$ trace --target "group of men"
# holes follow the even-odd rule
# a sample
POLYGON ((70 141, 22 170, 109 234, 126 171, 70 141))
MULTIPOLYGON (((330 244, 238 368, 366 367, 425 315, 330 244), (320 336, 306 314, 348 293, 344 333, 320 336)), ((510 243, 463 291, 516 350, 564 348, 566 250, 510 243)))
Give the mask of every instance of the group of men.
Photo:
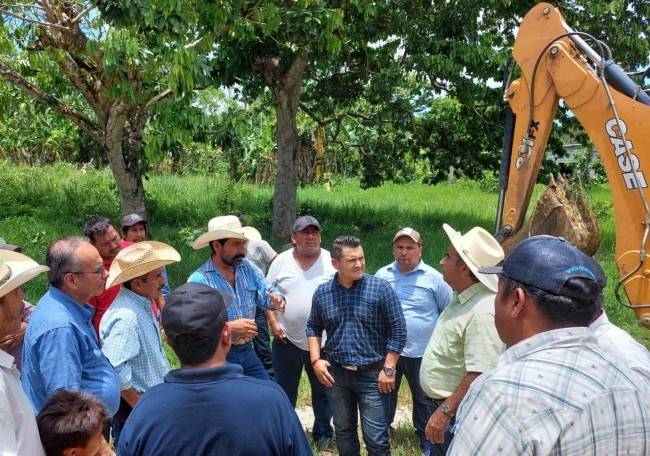
MULTIPOLYGON (((599 264, 560 238, 539 235, 522 243, 505 259, 501 245, 480 226, 463 234, 446 225, 442 226, 450 242, 439 272, 422 261, 423 237, 409 226, 398 231, 392 240, 394 261, 373 275, 366 273, 362 242, 354 236, 337 236, 329 252, 321 247, 322 225, 312 216, 299 217, 293 225, 292 248, 276 255, 257 230, 235 215, 214 217, 192 247, 210 250, 210 256, 183 285, 164 297, 165 267, 182 259, 170 245, 147 240, 147 222, 135 213, 122 219, 122 239, 109 220, 97 216, 86 225, 86 237, 63 238, 48 247, 45 268, 19 253, 0 250, 0 307, 13 296, 6 327, 0 321, 0 344, 24 330, 15 320, 26 309, 20 285, 47 269, 50 288, 31 314, 23 346, 22 387, 9 402, 14 417, 19 409, 23 428, 14 430, 14 444, 36 446, 25 404, 38 413, 57 389, 88 391, 107 407, 117 454, 154 454, 163 447, 167 454, 217 454, 219 448, 240 454, 311 454, 311 449, 294 410, 303 369, 310 383, 314 416, 312 436, 319 448, 327 448, 335 435, 339 455, 359 455, 358 420, 368 455, 388 455, 400 381, 406 376, 413 400, 412 422, 424 454, 573 454, 627 451, 640 455, 650 448, 650 357, 647 350, 609 322, 602 309, 605 275, 599 264), (160 324, 182 367, 172 372, 162 347, 160 324), (273 338, 268 362, 268 331, 260 321, 268 321, 273 338), (25 265, 27 273, 16 274, 15 262, 25 265), (3 265, 10 265, 6 283, 2 283, 3 265), (240 425, 255 416, 254 429, 240 425), (266 277, 262 269, 271 262, 266 277)), ((2 373, 11 368, 10 356, 0 350, 2 373)), ((105 439, 98 454, 112 454, 105 439)))

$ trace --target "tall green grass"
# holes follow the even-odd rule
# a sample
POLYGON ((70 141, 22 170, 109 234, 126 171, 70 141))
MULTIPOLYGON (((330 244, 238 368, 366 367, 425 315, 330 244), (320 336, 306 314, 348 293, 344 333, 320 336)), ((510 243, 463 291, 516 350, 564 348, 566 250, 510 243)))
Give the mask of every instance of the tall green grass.
MULTIPOLYGON (((423 260, 435 267, 445 253, 449 243, 442 229, 443 222, 464 233, 476 224, 493 232, 498 195, 470 181, 432 186, 412 183, 404 185, 386 184, 378 188, 361 190, 357 182, 352 181, 330 188, 315 186, 298 189, 298 215, 310 214, 318 218, 323 228, 323 245, 326 249, 337 235, 350 234, 360 237, 364 247, 368 272, 372 273, 392 261, 392 237, 402 227, 411 226, 423 234, 423 260)), ((34 168, 0 162, 0 236, 12 243, 22 245, 26 254, 43 263, 47 245, 64 236, 82 234, 85 222, 91 215, 102 214, 119 224, 120 217, 118 192, 108 170, 81 169, 67 164, 34 168)), ((234 183, 221 176, 151 176, 146 182, 149 228, 154 239, 171 244, 181 253, 182 262, 167 267, 171 289, 183 284, 189 275, 209 257, 208 249, 196 251, 191 248, 192 241, 207 228, 208 220, 217 215, 238 212, 246 216, 250 225, 257 227, 279 253, 290 240, 270 238, 273 188, 234 183)), ((619 276, 613 259, 615 224, 608 186, 596 186, 589 189, 589 197, 596 212, 602 231, 602 244, 595 257, 602 263, 609 278, 605 306, 611 320, 650 347, 650 332, 639 324, 633 312, 616 304, 612 293, 619 276)), ((411 428, 399 428, 393 440, 396 455, 418 455, 418 444, 411 428)), ((46 276, 42 275, 26 285, 27 299, 35 303, 47 288, 46 276)), ((309 404, 309 383, 302 382, 298 404, 309 404)), ((409 402, 408 386, 404 381, 399 400, 409 402)), ((537 185, 533 201, 543 188, 537 185)), ((168 351, 172 363, 177 363, 174 354, 168 351)))
MULTIPOLYGON (((405 185, 387 184, 377 188, 361 190, 357 182, 351 181, 334 187, 313 186, 298 189, 298 215, 310 214, 318 218, 323 228, 323 245, 326 249, 337 235, 352 234, 361 238, 366 256, 368 272, 372 273, 392 261, 391 242, 394 233, 405 226, 412 226, 423 235, 423 260, 435 267, 447 249, 448 241, 441 227, 444 222, 463 232, 477 225, 493 231, 498 195, 470 181, 432 186, 414 183, 405 185)), ((82 169, 66 164, 33 168, 0 162, 0 236, 12 243, 22 245, 25 253, 43 263, 47 245, 66 235, 82 234, 85 222, 92 215, 101 214, 119 223, 120 217, 118 192, 108 170, 82 169)), ((262 187, 232 182, 223 176, 151 176, 145 183, 149 213, 149 227, 154 239, 172 244, 182 255, 182 262, 168 267, 171 288, 179 286, 209 255, 207 249, 196 251, 191 248, 191 242, 206 229, 208 220, 217 215, 238 212, 246 216, 250 224, 259 229, 277 251, 282 251, 290 240, 270 238, 273 191, 271 187, 262 187)), ((602 243, 596 257, 603 265, 609 278, 606 294, 606 309, 612 321, 622 327, 647 346, 650 346, 650 332, 639 324, 633 312, 616 304, 612 293, 619 276, 614 261, 615 224, 608 186, 596 186, 589 189, 589 195, 598 217, 602 232, 602 243)), ((27 298, 34 302, 46 291, 46 277, 40 276, 26 287, 27 298)), ((533 200, 543 187, 537 186, 533 200)))

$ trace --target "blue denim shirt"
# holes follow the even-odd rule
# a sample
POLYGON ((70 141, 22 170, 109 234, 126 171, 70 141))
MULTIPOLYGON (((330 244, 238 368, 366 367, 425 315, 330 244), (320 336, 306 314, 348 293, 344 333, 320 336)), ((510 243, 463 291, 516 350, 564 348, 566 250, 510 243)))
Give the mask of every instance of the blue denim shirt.
POLYGON ((331 358, 339 364, 349 366, 362 366, 384 359, 388 350, 400 355, 406 342, 406 324, 402 308, 395 292, 389 283, 382 279, 366 274, 347 289, 338 282, 338 272, 334 278, 318 287, 313 295, 311 312, 307 325, 307 336, 322 337, 323 330, 327 331, 326 347, 331 358))
POLYGON ((22 365, 22 385, 36 412, 40 411, 48 397, 58 389, 81 390, 92 394, 106 405, 112 417, 118 409, 120 397, 119 378, 108 360, 101 351, 91 320, 95 310, 88 304, 80 305, 64 292, 50 285, 49 290, 38 302, 30 320, 24 341, 22 365))
POLYGON ((264 310, 270 310, 270 300, 266 295, 267 291, 272 294, 280 294, 279 290, 265 279, 261 271, 247 259, 242 259, 241 263, 235 265, 235 289, 216 267, 210 258, 188 278, 188 282, 202 283, 226 293, 231 299, 231 304, 227 309, 229 321, 243 318, 254 319, 256 306, 264 310))

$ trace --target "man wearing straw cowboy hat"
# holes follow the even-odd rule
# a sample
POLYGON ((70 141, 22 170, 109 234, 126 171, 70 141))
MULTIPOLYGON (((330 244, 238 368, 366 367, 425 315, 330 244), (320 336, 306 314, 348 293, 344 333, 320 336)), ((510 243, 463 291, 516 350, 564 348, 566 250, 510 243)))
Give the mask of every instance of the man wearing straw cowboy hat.
MULTIPOLYGON (((92 324, 93 308, 87 301, 92 297, 102 293, 107 275, 102 258, 96 248, 84 237, 66 237, 49 246, 46 256, 46 263, 49 268, 48 277, 50 288, 37 304, 27 329, 23 350, 22 385, 35 411, 39 412, 49 396, 59 389, 81 390, 92 394, 106 406, 111 416, 117 412, 120 397, 119 380, 116 372, 100 349, 96 333, 92 324)), ((99 454, 113 454, 106 442, 99 454)))
POLYGON ((451 430, 454 424, 454 416, 471 383, 482 373, 495 368, 499 354, 506 349, 498 335, 494 322, 494 301, 498 284, 496 277, 479 273, 479 268, 494 266, 503 260, 504 252, 492 235, 482 228, 474 227, 464 235, 443 223, 443 227, 451 242, 445 257, 440 261, 444 279, 455 292, 453 300, 440 315, 424 354, 420 372, 420 382, 423 390, 432 401, 434 410, 425 429, 426 437, 432 442, 430 456, 445 455, 453 436, 451 430))
POLYGON ((202 283, 222 291, 228 295, 232 301, 227 310, 233 337, 232 346, 227 356, 227 362, 242 365, 245 375, 263 379, 269 379, 268 374, 253 349, 252 340, 258 333, 254 318, 256 306, 266 311, 272 308, 284 312, 285 301, 277 289, 268 283, 259 269, 245 258, 247 240, 261 240, 261 235, 255 228, 248 226, 242 227, 239 218, 233 215, 213 217, 208 224, 208 231, 199 237, 193 244, 193 248, 198 250, 210 246, 212 256, 188 278, 188 282, 202 283))
MULTIPOLYGON (((14 357, 17 369, 21 371, 22 350, 25 334, 29 320, 30 319, 35 307, 30 303, 23 299, 23 309, 20 318, 21 322, 16 331, 0 337, 0 348, 14 357)), ((4 239, 0 237, 0 250, 6 250, 21 253, 23 249, 19 246, 8 244, 4 239)))
MULTIPOLYGON (((0 349, 0 454, 41 455, 45 454, 40 442, 38 430, 32 407, 22 388, 18 371, 15 366, 14 358, 6 352, 0 349)), ((0 339, 9 334, 17 331, 20 326, 24 294, 21 286, 37 275, 48 270, 46 266, 41 266, 28 257, 19 253, 7 250, 0 250, 0 339)))
POLYGON ((117 372, 120 380, 121 398, 119 411, 111 420, 114 445, 118 442, 121 429, 131 410, 144 392, 153 386, 162 382, 170 367, 161 343, 158 321, 152 313, 151 304, 159 295, 166 281, 163 275, 163 266, 180 261, 180 254, 169 245, 154 241, 142 241, 121 250, 112 262, 107 281, 107 288, 117 285, 122 285, 118 295, 104 315, 100 324, 100 336, 102 344, 102 350, 117 372))

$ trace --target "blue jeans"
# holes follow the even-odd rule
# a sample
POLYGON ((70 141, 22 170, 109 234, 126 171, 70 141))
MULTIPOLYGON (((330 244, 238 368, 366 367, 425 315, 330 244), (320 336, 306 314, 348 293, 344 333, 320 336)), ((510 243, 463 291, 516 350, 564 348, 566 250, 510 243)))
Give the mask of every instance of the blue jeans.
POLYGON ((255 352, 267 373, 269 378, 273 380, 274 378, 274 370, 270 345, 270 339, 268 321, 265 312, 260 308, 256 306, 255 322, 257 326, 258 334, 253 340, 253 344, 255 352))
POLYGON ((391 455, 391 451, 388 433, 388 395, 379 393, 378 386, 379 368, 366 371, 352 371, 345 369, 336 363, 331 362, 329 370, 335 381, 334 386, 325 389, 332 409, 336 433, 336 442, 340 456, 358 456, 360 452, 360 445, 357 432, 358 413, 361 417, 361 428, 363 437, 369 456, 391 455))
MULTIPOLYGON (((441 444, 437 444, 430 442, 429 456, 445 456, 451 444, 452 439, 454 435, 451 431, 455 424, 455 417, 451 419, 451 420, 445 432, 444 437, 444 442, 441 444)), ((437 407, 434 403, 432 407, 434 413, 437 407)))
POLYGON ((410 387, 413 405, 412 421, 421 444, 422 448, 426 454, 430 443, 426 438, 425 433, 425 429, 429 418, 433 412, 430 401, 420 386, 419 379, 419 375, 422 358, 409 358, 403 356, 399 358, 396 368, 395 381, 395 388, 389 395, 389 424, 392 424, 395 417, 397 404, 398 393, 402 379, 405 376, 410 387))
MULTIPOLYGON (((275 374, 275 381, 283 388, 294 408, 296 405, 300 380, 303 367, 307 374, 311 387, 312 407, 315 419, 312 431, 312 437, 317 442, 332 439, 333 429, 331 425, 332 413, 324 387, 317 378, 310 361, 310 352, 304 350, 287 340, 285 344, 274 338, 272 346, 272 356, 275 374)), ((324 354, 320 354, 324 359, 324 354)))
POLYGON ((252 342, 245 343, 247 344, 236 346, 232 344, 226 358, 228 363, 241 365, 244 371, 244 375, 265 380, 269 380, 268 375, 261 362, 253 350, 252 342))

